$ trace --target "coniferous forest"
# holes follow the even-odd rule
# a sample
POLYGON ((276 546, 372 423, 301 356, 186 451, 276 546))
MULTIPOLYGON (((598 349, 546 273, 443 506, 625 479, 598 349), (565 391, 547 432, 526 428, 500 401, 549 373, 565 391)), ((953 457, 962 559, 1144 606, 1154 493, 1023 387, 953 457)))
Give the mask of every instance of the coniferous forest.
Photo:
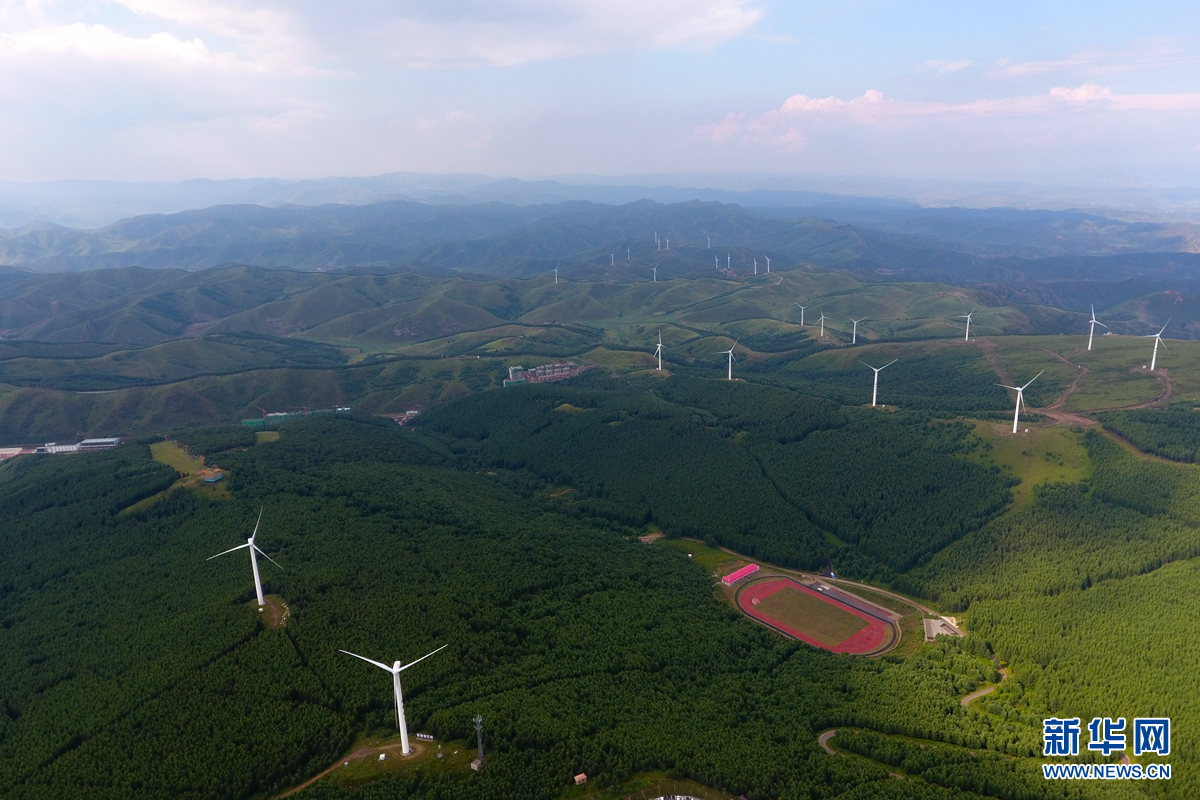
POLYGON ((1020 509, 1009 505, 1013 479, 973 458, 981 444, 968 425, 917 413, 850 408, 783 388, 679 376, 671 381, 618 379, 594 372, 568 384, 520 387, 445 403, 405 428, 379 418, 323 416, 285 424, 277 441, 258 442, 230 428, 184 434, 194 452, 218 452, 229 483, 229 500, 168 488, 178 476, 150 456, 151 437, 75 458, 20 458, 0 469, 0 674, 6 676, 0 720, 0 795, 25 798, 269 798, 333 764, 359 734, 395 726, 390 681, 338 649, 389 662, 449 647, 404 675, 409 728, 470 746, 475 714, 484 716, 488 766, 482 773, 398 774, 351 788, 321 780, 298 798, 558 798, 579 771, 601 789, 651 770, 750 798, 1023 798, 1142 796, 1147 786, 1044 781, 1038 768, 1043 715, 1171 715, 1175 720, 1175 780, 1155 790, 1184 798, 1195 788, 1197 671, 1186 669, 1199 515, 1191 467, 1144 461, 1095 431, 1084 438, 1093 473, 1081 484, 1046 484, 1020 509), (648 527, 771 561, 881 582, 962 614, 970 635, 925 646, 904 658, 863 659, 814 649, 757 626, 714 597, 711 575, 677 548, 639 543, 648 527), (263 507, 259 545, 284 568, 260 560, 266 591, 288 603, 289 623, 272 629, 252 610, 253 587, 243 553, 205 561, 247 537, 263 507), (998 679, 1002 661, 1012 674, 994 693, 964 708, 961 697, 998 679), (836 757, 818 748, 817 733, 838 727, 836 757), (1128 623, 1110 624, 1114 605, 1128 610, 1128 623))

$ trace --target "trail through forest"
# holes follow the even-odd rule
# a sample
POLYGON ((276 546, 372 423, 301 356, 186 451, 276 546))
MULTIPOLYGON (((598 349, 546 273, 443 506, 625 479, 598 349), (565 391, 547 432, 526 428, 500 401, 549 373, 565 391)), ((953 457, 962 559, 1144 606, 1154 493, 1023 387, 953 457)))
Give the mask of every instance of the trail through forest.
POLYGON ((1010 676, 1005 668, 1001 666, 1000 671, 1001 677, 1001 681, 997 683, 971 693, 962 698, 960 702, 963 707, 967 707, 969 703, 996 690, 1000 684, 1010 676))
MULTIPOLYGON (((334 764, 302 783, 276 796, 273 800, 281 800, 306 788, 323 778, 335 770, 351 762, 381 753, 392 755, 400 748, 400 743, 383 746, 376 745, 361 747, 339 758, 334 764)), ((412 752, 408 758, 414 758, 420 755, 424 749, 423 745, 417 742, 411 742, 412 752)))

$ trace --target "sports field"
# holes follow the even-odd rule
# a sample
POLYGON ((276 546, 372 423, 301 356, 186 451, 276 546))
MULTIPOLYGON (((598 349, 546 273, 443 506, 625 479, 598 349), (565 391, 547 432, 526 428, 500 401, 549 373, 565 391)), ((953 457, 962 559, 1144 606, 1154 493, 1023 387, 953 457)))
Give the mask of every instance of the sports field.
POLYGON ((839 653, 876 654, 889 649, 897 639, 895 625, 880 612, 878 616, 870 610, 870 605, 860 602, 861 607, 854 607, 841 599, 841 593, 835 590, 817 591, 788 578, 779 577, 763 579, 743 586, 737 592, 736 603, 744 613, 783 633, 813 645, 839 653))

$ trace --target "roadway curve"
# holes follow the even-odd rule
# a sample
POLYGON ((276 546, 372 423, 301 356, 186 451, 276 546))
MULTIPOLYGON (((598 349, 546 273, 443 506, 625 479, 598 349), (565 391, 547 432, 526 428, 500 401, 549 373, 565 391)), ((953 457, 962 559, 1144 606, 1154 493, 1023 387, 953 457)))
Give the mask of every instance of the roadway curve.
POLYGON ((1002 667, 1000 669, 1001 679, 1000 683, 994 684, 969 694, 962 698, 960 702, 962 707, 966 707, 974 700, 993 692, 1009 675, 1006 669, 1002 667))
MULTIPOLYGON (((1163 383, 1163 388, 1159 395, 1151 400, 1122 406, 1095 408, 1080 413, 1061 410, 1071 395, 1075 393, 1082 378, 1090 372, 1090 368, 1073 362, 1068 358, 1048 348, 1038 348, 1075 369, 1076 374, 1070 385, 1056 400, 1046 407, 1027 409, 1032 413, 1042 415, 1049 420, 1041 426, 1046 427, 1062 424, 1083 427, 1088 427, 1096 424, 1096 420, 1085 415, 1098 412, 1132 410, 1157 406, 1167 402, 1174 392, 1169 370, 1159 369, 1152 374, 1163 383)), ((1009 382, 1008 373, 1003 368, 995 354, 991 342, 981 338, 978 343, 988 364, 1002 381, 1009 382)))

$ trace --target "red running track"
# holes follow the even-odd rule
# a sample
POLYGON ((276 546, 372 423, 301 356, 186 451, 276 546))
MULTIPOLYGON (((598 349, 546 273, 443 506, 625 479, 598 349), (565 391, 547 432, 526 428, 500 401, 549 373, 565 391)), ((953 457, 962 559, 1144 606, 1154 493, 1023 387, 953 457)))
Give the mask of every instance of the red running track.
POLYGON ((762 580, 742 587, 736 595, 736 602, 743 612, 773 628, 816 647, 830 650, 835 653, 861 654, 874 652, 883 646, 890 626, 890 622, 845 604, 788 578, 762 580), (867 626, 843 641, 832 646, 809 636, 758 611, 753 604, 754 599, 762 600, 785 588, 790 588, 804 592, 864 620, 867 626))

